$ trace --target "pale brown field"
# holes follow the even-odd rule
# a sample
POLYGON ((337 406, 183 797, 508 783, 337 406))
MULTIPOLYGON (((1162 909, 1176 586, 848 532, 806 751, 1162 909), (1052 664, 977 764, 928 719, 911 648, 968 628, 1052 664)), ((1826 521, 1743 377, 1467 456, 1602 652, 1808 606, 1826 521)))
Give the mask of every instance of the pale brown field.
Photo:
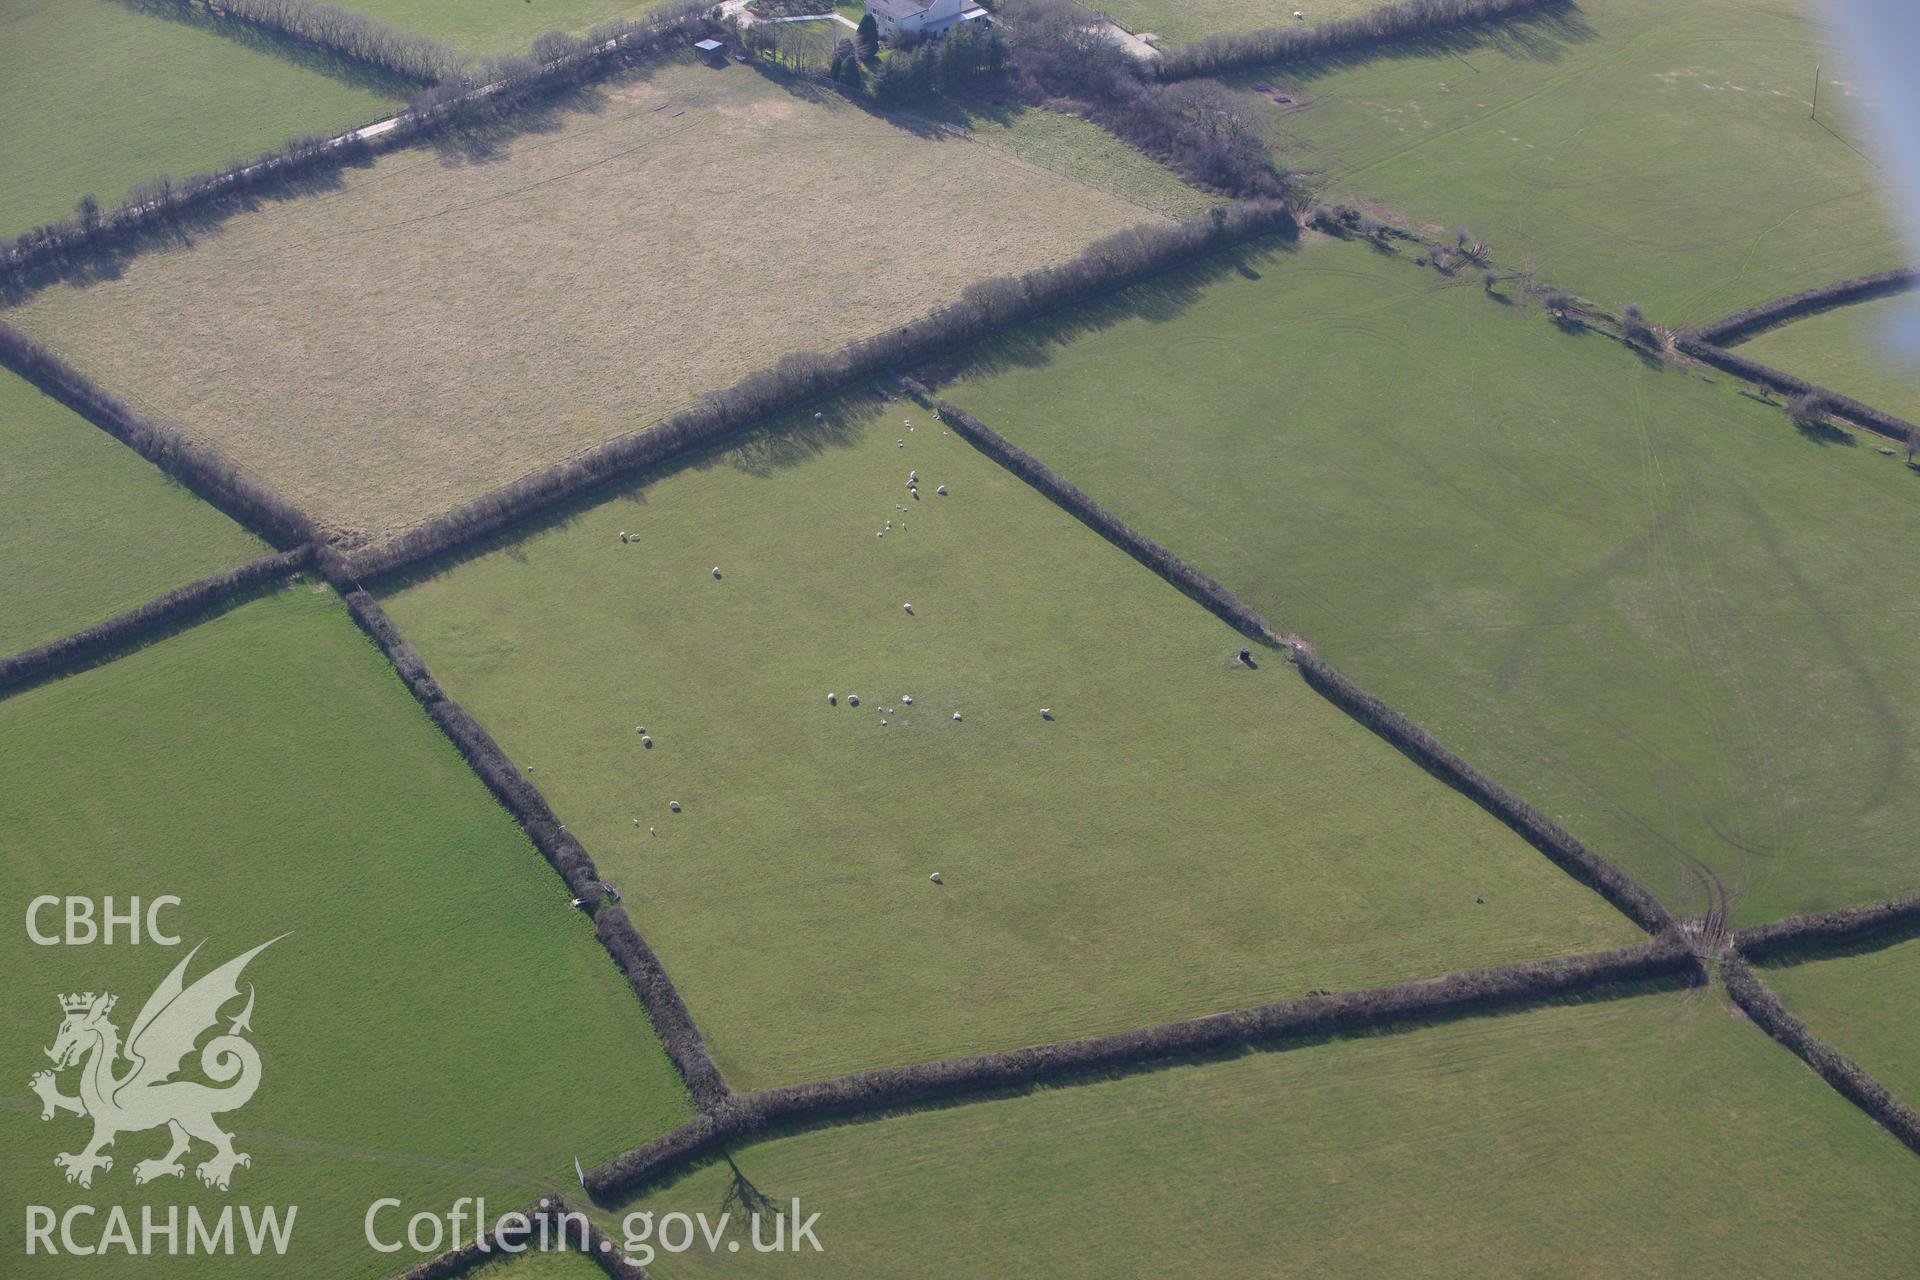
POLYGON ((530 472, 646 424, 796 349, 825 350, 924 313, 980 277, 1027 270, 1072 256, 1094 239, 1155 216, 1138 205, 984 145, 914 136, 833 97, 783 88, 747 68, 671 63, 611 83, 593 102, 495 146, 485 157, 415 147, 346 173, 339 189, 232 217, 191 248, 137 256, 118 279, 43 291, 8 316, 116 392, 208 442, 331 528, 380 539, 530 472))

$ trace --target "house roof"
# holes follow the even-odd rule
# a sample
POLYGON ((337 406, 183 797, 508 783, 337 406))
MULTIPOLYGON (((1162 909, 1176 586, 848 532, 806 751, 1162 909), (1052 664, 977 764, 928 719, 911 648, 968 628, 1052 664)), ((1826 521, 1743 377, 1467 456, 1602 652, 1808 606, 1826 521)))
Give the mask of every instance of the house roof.
POLYGON ((931 0, 865 0, 868 9, 895 20, 902 20, 921 14, 931 7, 931 0))

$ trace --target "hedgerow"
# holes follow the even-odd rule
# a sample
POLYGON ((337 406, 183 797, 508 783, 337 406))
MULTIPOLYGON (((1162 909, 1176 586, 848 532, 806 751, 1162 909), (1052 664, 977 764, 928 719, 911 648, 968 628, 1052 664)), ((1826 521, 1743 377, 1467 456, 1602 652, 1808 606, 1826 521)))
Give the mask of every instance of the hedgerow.
POLYGON ((156 637, 217 608, 233 604, 265 585, 297 573, 309 563, 310 547, 306 546, 262 557, 235 568, 188 583, 134 609, 54 641, 0 659, 0 693, 8 692, 156 637))
POLYGON ((1672 917, 1653 895, 1626 874, 1585 847, 1579 840, 1466 762, 1409 719, 1357 685, 1303 644, 1292 645, 1292 658, 1309 684, 1337 705, 1497 817, 1581 883, 1588 885, 1650 934, 1661 934, 1675 927, 1672 917))
POLYGON ((304 514, 261 485, 244 476, 216 450, 191 442, 174 427, 141 416, 39 343, 0 320, 0 363, 131 447, 240 524, 281 548, 297 547, 314 539, 314 525, 304 514))
POLYGON ((611 442, 470 502, 382 545, 352 554, 343 572, 352 579, 371 580, 423 562, 625 476, 720 439, 755 422, 1061 306, 1122 285, 1246 239, 1270 233, 1292 234, 1297 228, 1289 208, 1279 202, 1247 201, 1178 224, 1142 226, 1105 238, 1072 261, 1014 277, 998 277, 970 285, 956 301, 898 328, 852 342, 832 353, 795 353, 641 432, 611 442))
POLYGON ((590 855, 561 824, 538 789, 518 769, 487 731, 445 692, 372 595, 343 581, 339 554, 326 549, 316 561, 342 591, 351 615, 390 659, 411 692, 559 874, 575 898, 594 915, 595 933, 627 978, 670 1058, 700 1107, 718 1107, 732 1096, 676 988, 625 912, 607 901, 605 887, 590 855))
POLYGON ((597 1200, 620 1197, 736 1140, 772 1126, 834 1120, 931 1103, 966 1094, 1023 1088, 1103 1072, 1137 1069, 1172 1058, 1213 1054, 1292 1038, 1352 1031, 1394 1022, 1448 1015, 1578 993, 1594 993, 1615 985, 1699 971, 1691 949, 1676 931, 1643 946, 1503 967, 1329 995, 1318 995, 1097 1037, 901 1067, 882 1068, 823 1081, 736 1095, 729 1105, 587 1171, 586 1186, 597 1200))
POLYGON ((900 384, 969 442, 1080 519, 1099 534, 1247 636, 1272 645, 1279 641, 1266 620, 1217 582, 1193 568, 1168 549, 1141 534, 1098 505, 1090 496, 966 411, 937 396, 918 380, 902 375, 900 384))
POLYGON ((1720 957, 1719 970, 1730 996, 1758 1025, 1801 1058, 1837 1091, 1849 1099, 1916 1153, 1920 1155, 1920 1113, 1896 1097, 1863 1068, 1813 1035, 1804 1022, 1790 1013, 1737 950, 1729 950, 1720 957))

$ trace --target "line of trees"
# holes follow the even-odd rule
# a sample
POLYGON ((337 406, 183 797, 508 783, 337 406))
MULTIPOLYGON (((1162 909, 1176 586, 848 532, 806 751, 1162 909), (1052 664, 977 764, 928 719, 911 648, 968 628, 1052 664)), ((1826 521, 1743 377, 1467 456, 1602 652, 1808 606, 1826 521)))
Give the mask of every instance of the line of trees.
POLYGON ((1802 1020, 1791 1013, 1737 951, 1731 948, 1721 956, 1718 969, 1732 999, 1762 1028, 1797 1055, 1836 1090, 1859 1107, 1911 1149, 1920 1155, 1920 1113, 1899 1099, 1858 1064, 1816 1037, 1802 1020))
POLYGON ((1789 918, 1739 930, 1732 937, 1733 944, 1747 959, 1758 959, 1811 946, 1834 947, 1862 940, 1884 931, 1920 925, 1920 894, 1905 898, 1789 918))
POLYGON ((255 531, 280 548, 292 548, 314 540, 314 525, 308 517, 259 483, 243 476, 217 451, 190 441, 174 427, 138 415, 120 399, 110 395, 53 353, 12 326, 0 320, 0 363, 131 447, 240 524, 255 531))
POLYGON ((626 1195, 736 1140, 774 1125, 804 1123, 925 1105, 958 1096, 1068 1080, 1098 1072, 1134 1070, 1169 1059, 1214 1054, 1306 1036, 1332 1034, 1579 994, 1596 994, 1618 986, 1682 974, 1698 978, 1698 964, 1684 938, 1672 931, 1642 946, 1285 1001, 1097 1037, 901 1067, 883 1068, 823 1081, 738 1095, 731 1105, 593 1168, 585 1178, 590 1193, 601 1202, 626 1195))
POLYGON ((1662 935, 1676 927, 1671 915, 1650 892, 1555 823, 1466 762, 1422 728, 1355 683, 1301 643, 1292 645, 1292 658, 1309 684, 1332 702, 1497 817, 1581 883, 1588 885, 1650 934, 1662 935))
POLYGON ((1735 312, 1717 321, 1692 331, 1694 336, 1703 341, 1722 346, 1743 340, 1762 330, 1801 316, 1836 306, 1909 289, 1920 283, 1920 269, 1908 267, 1844 280, 1776 298, 1735 312))
POLYGON ((1240 99, 1215 82, 1174 85, 1153 83, 1150 69, 1111 38, 1091 12, 1074 0, 1010 0, 1004 8, 1011 58, 1024 97, 1079 113, 1203 188, 1239 197, 1285 199, 1291 190, 1240 99))
POLYGON ((1097 504, 1090 496, 966 411, 939 397, 917 380, 902 375, 897 381, 963 438, 1081 520, 1086 525, 1242 633, 1265 644, 1280 643, 1265 619, 1216 581, 1198 571, 1175 554, 1135 530, 1097 504))
POLYGON ((372 16, 322 0, 165 0, 184 12, 198 8, 213 16, 235 20, 298 43, 348 58, 423 84, 459 76, 468 60, 452 47, 425 36, 402 29, 372 16))
POLYGON ((711 442, 775 414, 953 348, 1050 310, 1132 282, 1255 236, 1297 231, 1291 212, 1280 202, 1244 201, 1177 224, 1148 224, 1102 239, 1076 259, 1014 277, 997 277, 968 286, 957 300, 899 328, 854 341, 832 353, 794 353, 638 433, 611 442, 470 502, 382 545, 355 553, 348 563, 348 578, 371 580, 419 564, 586 493, 599 486, 711 442))
POLYGON ((1499 21, 1532 11, 1566 8, 1568 0, 1400 0, 1349 18, 1316 24, 1266 28, 1244 33, 1213 35, 1170 51, 1161 58, 1158 72, 1165 79, 1179 79, 1355 50, 1414 38, 1447 30, 1499 21))
POLYGON ((175 629, 214 610, 231 607, 267 584, 277 582, 301 571, 309 562, 310 546, 258 558, 233 569, 188 583, 126 612, 46 644, 0 659, 0 695, 78 666, 94 662, 175 629))
POLYGON ((354 584, 341 557, 330 548, 316 548, 316 566, 343 595, 352 617, 385 653, 408 688, 565 882, 569 890, 592 913, 597 937, 626 976, 668 1054, 698 1105, 711 1110, 733 1097, 675 985, 621 907, 607 901, 602 879, 590 855, 559 821, 540 792, 514 764, 490 734, 458 703, 448 696, 375 598, 354 584))

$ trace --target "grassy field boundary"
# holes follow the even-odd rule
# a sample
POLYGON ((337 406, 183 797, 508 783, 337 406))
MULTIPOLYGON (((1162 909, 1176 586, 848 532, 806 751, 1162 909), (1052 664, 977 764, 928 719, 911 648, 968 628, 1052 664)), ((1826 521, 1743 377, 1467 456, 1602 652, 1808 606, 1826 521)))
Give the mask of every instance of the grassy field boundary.
POLYGON ((484 1241, 472 1241, 426 1260, 400 1273, 397 1280, 451 1280, 499 1259, 498 1241, 522 1244, 521 1257, 532 1251, 526 1244, 544 1226, 549 1238, 559 1242, 561 1251, 578 1252, 598 1265, 613 1280, 647 1280, 647 1270, 627 1260, 599 1225, 559 1192, 553 1191, 527 1207, 499 1215, 483 1239, 496 1244, 483 1246, 484 1241), (567 1240, 576 1232, 584 1247, 568 1248, 567 1240))
POLYGON ((47 348, 0 319, 0 362, 54 399, 122 441, 223 513, 277 548, 290 549, 307 544, 314 538, 314 525, 306 515, 262 485, 242 475, 219 451, 196 443, 171 426, 138 415, 125 402, 106 392, 47 348))
MULTIPOLYGON (((676 987, 625 912, 611 897, 590 855, 560 823, 543 796, 506 755, 491 735, 460 705, 448 697, 377 601, 362 589, 342 591, 351 616, 391 661, 404 684, 564 881, 576 900, 593 918, 596 936, 627 978, 672 1061, 699 1107, 711 1110, 733 1097, 676 987)), ((339 558, 327 548, 318 553, 322 563, 339 558)))
POLYGON ((137 607, 66 636, 0 659, 0 698, 83 665, 93 665, 243 603, 265 587, 300 572, 310 564, 312 546, 302 546, 289 551, 264 556, 224 572, 189 582, 137 607))
POLYGON ((741 1138, 773 1128, 810 1125, 946 1104, 956 1098, 1075 1083, 1148 1069, 1168 1061, 1231 1053, 1284 1040, 1352 1032, 1413 1021, 1500 1010, 1552 999, 1596 995, 1622 985, 1700 973, 1691 947, 1676 930, 1641 946, 1284 1001, 1107 1035, 961 1058, 867 1071, 834 1079, 749 1093, 664 1135, 586 1171, 586 1188, 597 1203, 607 1204, 629 1195, 741 1138))
POLYGON ((1740 342, 1766 329, 1831 308, 1907 290, 1920 283, 1920 268, 1905 267, 1840 281, 1769 300, 1735 312, 1715 322, 1695 328, 1692 332, 1699 339, 1718 346, 1726 346, 1740 342))
POLYGON ((678 0, 639 18, 620 20, 595 29, 592 41, 566 41, 547 58, 517 56, 490 62, 482 73, 494 77, 473 87, 448 81, 425 89, 398 115, 331 138, 304 136, 253 161, 237 162, 224 170, 146 184, 124 203, 85 220, 77 216, 29 230, 0 246, 0 279, 11 302, 68 275, 84 278, 99 257, 111 264, 157 243, 172 243, 171 225, 187 214, 212 222, 248 207, 249 193, 319 176, 382 151, 413 145, 484 112, 507 113, 529 102, 631 67, 636 58, 654 55, 720 29, 700 0, 678 0))
POLYGON ((382 544, 340 560, 329 572, 337 584, 376 579, 420 565, 627 476, 715 442, 764 419, 1061 307, 1127 286, 1247 240, 1274 233, 1292 235, 1298 226, 1285 203, 1247 201, 1178 223, 1139 226, 1098 241, 1079 257, 1015 277, 995 277, 970 285, 959 299, 899 328, 856 340, 830 353, 791 353, 723 390, 706 393, 696 405, 478 498, 382 544))
POLYGON ((1679 351, 1715 368, 1771 391, 1790 396, 1812 396, 1824 401, 1830 411, 1864 428, 1904 445, 1911 439, 1920 437, 1920 428, 1904 419, 1848 396, 1760 362, 1701 338, 1697 333, 1683 332, 1674 338, 1673 345, 1679 351))
POLYGON ((898 375, 898 384, 972 445, 1082 521, 1087 526, 1243 634, 1271 647, 1282 643, 1265 619, 1216 581, 1197 570, 1163 546, 1135 530, 1097 504, 1091 497, 965 410, 935 395, 927 386, 910 376, 898 375))
POLYGON ((1738 930, 1731 937, 1732 946, 1747 960, 1763 960, 1792 951, 1816 951, 1849 947, 1872 939, 1876 934, 1920 925, 1920 893, 1906 898, 1788 918, 1738 930))
POLYGON ((1758 975, 1736 945, 1720 955, 1719 972, 1730 996, 1757 1025, 1803 1060, 1821 1078, 1916 1153, 1920 1155, 1920 1113, 1890 1092, 1862 1067, 1814 1035, 1803 1021, 1791 1013, 1758 975))
POLYGON ((902 375, 899 384, 982 452, 1017 475, 1127 554, 1245 635, 1271 646, 1284 645, 1301 675, 1315 691, 1494 816, 1574 878, 1596 892, 1648 933, 1658 935, 1675 927, 1674 919, 1649 891, 1542 814, 1462 759, 1415 723, 1363 689, 1298 641, 1282 641, 1267 621, 1219 583, 1109 513, 1083 491, 963 409, 939 397, 916 379, 902 375))
POLYGON ((1204 76, 1307 57, 1319 57, 1419 39, 1454 29, 1484 25, 1538 10, 1568 8, 1568 0, 1400 0, 1359 15, 1311 26, 1270 27, 1242 33, 1220 33, 1166 52, 1156 66, 1161 77, 1168 80, 1204 76))

